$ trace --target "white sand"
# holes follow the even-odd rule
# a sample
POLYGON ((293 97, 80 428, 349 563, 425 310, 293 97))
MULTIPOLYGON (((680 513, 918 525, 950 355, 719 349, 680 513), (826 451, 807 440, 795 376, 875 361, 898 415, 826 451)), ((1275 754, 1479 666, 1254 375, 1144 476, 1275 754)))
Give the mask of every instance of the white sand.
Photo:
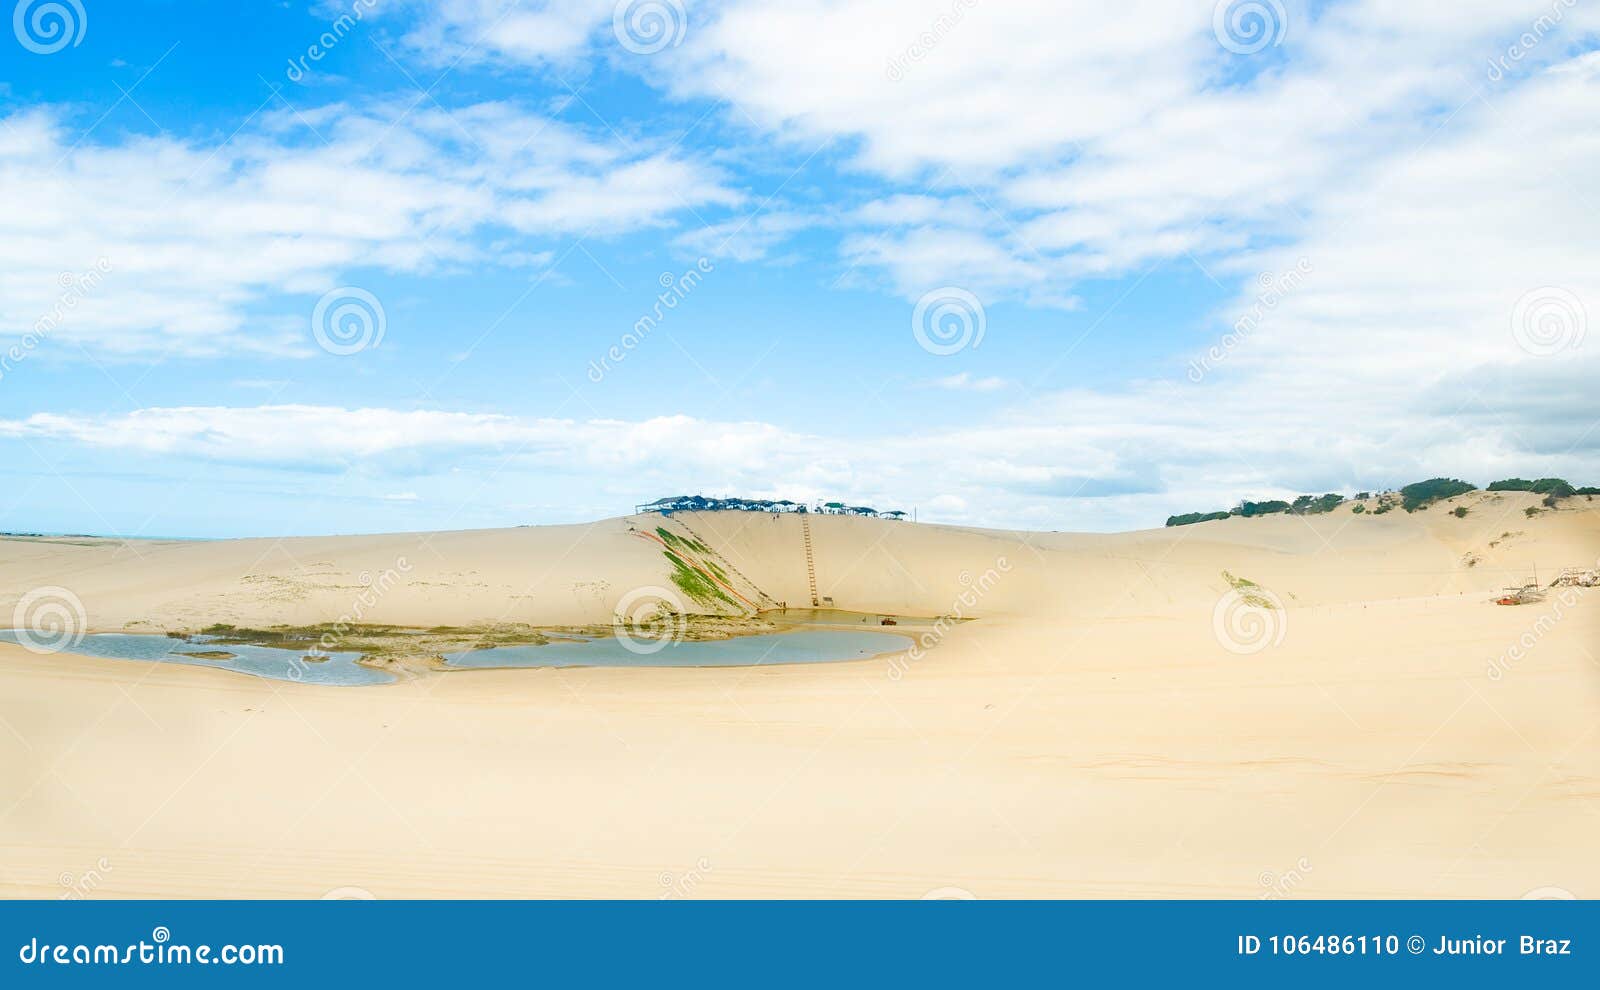
MULTIPOLYGON (((0 645, 0 892, 13 895, 316 897, 339 887, 397 896, 920 896, 939 887, 997 896, 1517 896, 1544 886, 1600 897, 1600 739, 1600 590, 1515 608, 1490 605, 1492 592, 1538 566, 1541 578, 1600 559, 1600 502, 1524 517, 1534 497, 1467 495, 1465 520, 1438 506, 1415 515, 1276 517, 1107 536, 1008 533, 813 516, 819 589, 841 608, 930 615, 951 611, 964 590, 996 578, 962 625, 921 658, 759 669, 473 671, 360 690, 273 683, 225 671, 32 653, 0 645), (1247 656, 1225 650, 1213 626, 1226 572, 1258 583, 1286 606, 1267 618, 1283 642, 1247 656)), ((405 625, 604 622, 627 591, 670 582, 660 549, 628 532, 639 518, 580 526, 455 533, 210 543, 0 540, 0 618, 31 588, 70 588, 96 631, 329 621, 345 616, 405 625), (368 609, 355 603, 387 573, 395 584, 368 609)), ((766 593, 800 606, 808 599, 797 518, 723 512, 684 520, 766 593)))

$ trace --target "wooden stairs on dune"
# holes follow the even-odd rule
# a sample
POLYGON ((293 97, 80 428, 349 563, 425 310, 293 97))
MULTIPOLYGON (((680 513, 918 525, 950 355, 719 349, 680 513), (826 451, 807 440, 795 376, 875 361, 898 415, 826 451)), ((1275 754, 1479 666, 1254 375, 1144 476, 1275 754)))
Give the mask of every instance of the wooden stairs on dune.
POLYGON ((815 572, 814 551, 809 522, 805 514, 800 514, 801 521, 804 551, 807 571, 809 593, 812 607, 817 608, 820 603, 815 572))

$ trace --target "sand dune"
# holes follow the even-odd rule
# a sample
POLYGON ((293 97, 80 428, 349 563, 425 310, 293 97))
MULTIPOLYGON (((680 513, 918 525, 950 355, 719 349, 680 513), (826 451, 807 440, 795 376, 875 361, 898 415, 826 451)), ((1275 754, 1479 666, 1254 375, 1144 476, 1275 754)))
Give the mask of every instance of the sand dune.
MULTIPOLYGON (((972 618, 912 657, 780 668, 479 671, 433 675, 385 687, 340 689, 264 681, 224 671, 34 654, 0 644, 0 892, 21 896, 315 896, 352 886, 379 896, 918 896, 947 887, 981 896, 1518 896, 1542 886, 1600 895, 1600 862, 1588 853, 1600 813, 1600 593, 1589 590, 1509 609, 1488 601, 1505 584, 1600 560, 1600 506, 1580 499, 1529 517, 1533 496, 1475 494, 1417 513, 1240 519, 1117 535, 1007 533, 852 518, 810 517, 818 592, 842 609, 927 616, 959 611, 972 618), (1234 652, 1262 629, 1232 629, 1218 603, 1257 592, 1282 606, 1242 618, 1267 625, 1259 652, 1234 652)), ((633 588, 671 585, 671 567, 646 533, 660 524, 712 547, 740 593, 806 606, 810 596, 798 516, 717 513, 494 531, 200 543, 77 539, 0 539, 0 615, 38 586, 70 588, 96 631, 339 621, 430 625, 602 623, 633 588)))

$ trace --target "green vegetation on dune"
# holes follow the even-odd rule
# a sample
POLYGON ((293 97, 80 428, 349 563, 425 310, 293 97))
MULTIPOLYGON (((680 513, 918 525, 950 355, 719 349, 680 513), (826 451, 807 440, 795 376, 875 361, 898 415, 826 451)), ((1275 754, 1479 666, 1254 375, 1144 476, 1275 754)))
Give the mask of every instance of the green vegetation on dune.
POLYGON ((1407 512, 1415 512, 1437 501, 1468 493, 1476 490, 1474 485, 1460 480, 1440 477, 1404 486, 1400 491, 1402 506, 1407 512))
POLYGON ((1257 583, 1245 578, 1236 576, 1225 570, 1220 573, 1231 588, 1238 593, 1241 600, 1248 605, 1255 607, 1267 609, 1277 609, 1276 601, 1266 593, 1257 583))
POLYGON ((1220 520, 1236 516, 1248 518, 1258 516, 1285 513, 1300 515, 1318 514, 1330 511, 1345 501, 1344 496, 1336 493, 1331 493, 1320 496, 1301 495, 1292 503, 1280 500, 1274 500, 1258 502, 1244 501, 1229 511, 1195 512, 1170 516, 1164 525, 1171 527, 1220 520))
POLYGON ((1206 513, 1196 512, 1170 516, 1164 524, 1168 527, 1188 525, 1201 522, 1213 521, 1230 518, 1230 513, 1226 511, 1206 513))
POLYGON ((659 526, 654 530, 666 545, 663 553, 673 566, 672 583, 696 604, 717 611, 719 606, 726 605, 737 611, 745 611, 717 582, 732 585, 726 572, 713 558, 714 552, 699 540, 672 532, 664 527, 659 526))
POLYGON ((712 552, 709 548, 699 541, 690 537, 684 537, 658 526, 655 531, 670 547, 687 549, 702 554, 708 554, 712 552))
POLYGON ((708 607, 726 605, 737 610, 741 607, 705 574, 693 567, 672 550, 665 550, 664 554, 673 567, 671 578, 674 585, 697 604, 708 607))
POLYGON ((1313 514, 1320 514, 1330 512, 1345 502, 1345 497, 1337 493, 1328 493, 1318 497, 1304 495, 1297 498, 1290 508, 1291 513, 1308 515, 1313 514))
POLYGON ((1260 502, 1242 501, 1239 506, 1232 510, 1230 514, 1248 518, 1264 515, 1287 512, 1290 507, 1290 502, 1279 500, 1269 500, 1260 502))
MULTIPOLYGON (((1382 515, 1398 507, 1414 513, 1435 503, 1479 490, 1472 483, 1452 478, 1438 477, 1404 486, 1398 491, 1379 494, 1375 505, 1369 509, 1364 503, 1374 498, 1372 492, 1362 491, 1353 496, 1352 514, 1382 515)), ((1336 493, 1320 495, 1299 495, 1291 502, 1279 500, 1243 501, 1229 511, 1192 512, 1168 516, 1165 526, 1182 526, 1224 519, 1235 516, 1247 518, 1273 514, 1312 515, 1330 512, 1347 502, 1346 496, 1336 493)), ((1526 479, 1510 478, 1494 482, 1485 489, 1490 492, 1522 492, 1544 495, 1544 508, 1557 508, 1560 500, 1576 496, 1591 498, 1600 492, 1600 487, 1575 487, 1563 478, 1526 479)), ((1457 507, 1451 511, 1459 518, 1467 514, 1466 507, 1457 507)))
POLYGON ((1524 492, 1562 497, 1569 497, 1583 492, 1577 489, 1564 479, 1556 478, 1544 478, 1531 481, 1519 478, 1513 478, 1492 482, 1486 490, 1493 492, 1524 492))

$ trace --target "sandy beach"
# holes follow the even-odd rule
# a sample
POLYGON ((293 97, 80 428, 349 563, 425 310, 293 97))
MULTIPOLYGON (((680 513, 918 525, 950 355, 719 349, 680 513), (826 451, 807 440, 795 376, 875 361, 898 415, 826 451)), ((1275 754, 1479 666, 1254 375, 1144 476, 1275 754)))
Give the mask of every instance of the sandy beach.
MULTIPOLYGON (((1502 588, 1600 561, 1600 505, 1579 497, 1530 516, 1536 495, 1473 493, 1419 512, 1241 519, 1112 535, 998 532, 844 517, 810 517, 819 594, 858 613, 969 616, 916 652, 857 662, 728 669, 560 669, 445 672, 357 689, 277 682, 221 670, 34 653, 0 644, 0 893, 15 897, 927 897, 1521 897, 1533 891, 1600 896, 1600 861, 1588 854, 1600 815, 1600 590, 1550 588, 1544 601, 1506 608, 1491 601, 1502 588), (1242 617, 1266 628, 1230 627, 1229 596, 1254 587, 1279 606, 1242 617)), ((360 620, 418 627, 513 622, 550 626, 606 623, 630 590, 670 584, 660 548, 639 537, 660 519, 633 516, 586 525, 380 536, 202 542, 24 538, 0 539, 0 611, 42 585, 71 589, 94 631, 137 631, 360 620)), ((798 516, 723 511, 673 519, 737 569, 736 582, 795 606, 810 598, 798 516)))

